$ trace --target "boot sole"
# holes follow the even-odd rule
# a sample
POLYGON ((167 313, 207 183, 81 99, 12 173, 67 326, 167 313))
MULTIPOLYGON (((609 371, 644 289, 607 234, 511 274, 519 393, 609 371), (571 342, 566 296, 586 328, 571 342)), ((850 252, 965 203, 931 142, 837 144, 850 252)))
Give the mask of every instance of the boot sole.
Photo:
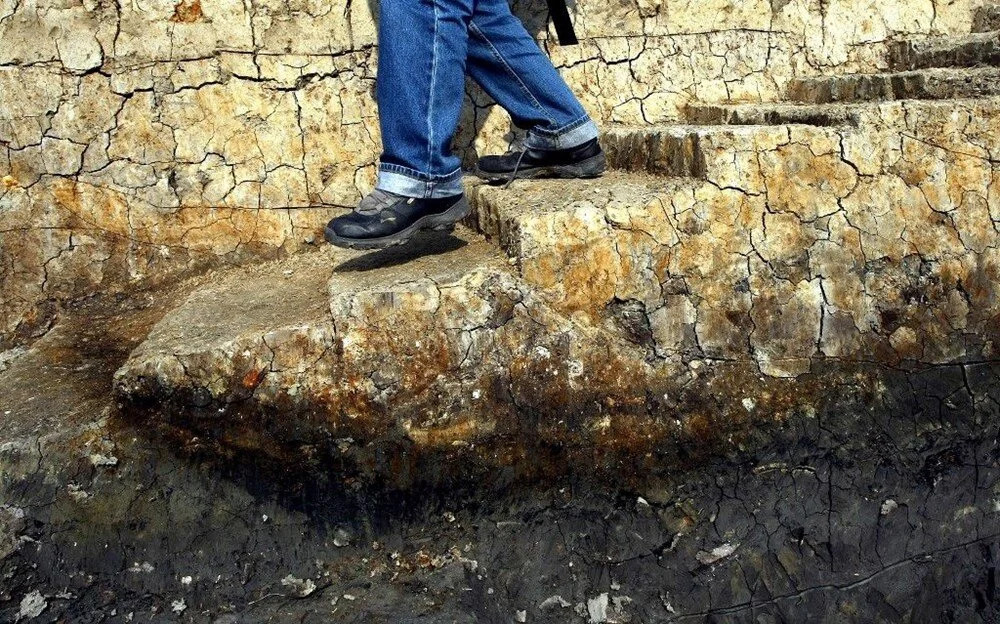
POLYGON ((455 229, 455 224, 467 216, 472 208, 464 196, 445 212, 422 217, 406 228, 396 233, 384 237, 363 239, 347 238, 339 236, 329 227, 325 228, 325 237, 326 241, 338 247, 360 250, 367 250, 380 249, 404 244, 421 231, 427 230, 451 232, 455 229))
MULTIPOLYGON (((606 170, 606 157, 603 152, 575 164, 523 168, 518 170, 513 179, 530 179, 553 178, 563 179, 584 178, 593 178, 600 177, 606 170)), ((477 167, 474 173, 479 177, 491 182, 498 181, 506 181, 511 179, 511 173, 483 171, 477 167)))

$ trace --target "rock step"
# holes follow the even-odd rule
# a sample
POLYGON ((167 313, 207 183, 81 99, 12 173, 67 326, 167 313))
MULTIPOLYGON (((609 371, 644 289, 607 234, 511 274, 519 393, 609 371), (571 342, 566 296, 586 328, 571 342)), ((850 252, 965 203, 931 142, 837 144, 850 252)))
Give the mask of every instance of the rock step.
POLYGON ((913 70, 929 68, 987 66, 1000 65, 1000 31, 995 31, 975 33, 962 37, 937 38, 900 41, 889 48, 890 65, 898 70, 913 70))
MULTIPOLYGON (((309 453, 318 450, 344 465, 361 466, 398 484, 440 473, 455 454, 490 466, 509 464, 537 443, 589 448, 609 427, 595 428, 613 408, 623 426, 649 411, 647 391, 679 377, 664 367, 650 367, 643 352, 597 328, 582 326, 554 313, 512 270, 492 245, 460 227, 457 238, 439 234, 422 237, 406 248, 362 255, 327 250, 245 271, 236 271, 194 293, 160 322, 114 377, 116 393, 130 410, 141 413, 153 424, 180 429, 229 449, 280 456, 290 448, 309 453), (332 272, 327 289, 322 288, 321 277, 332 272), (546 414, 548 419, 524 418, 527 414, 546 414)), ((650 439, 661 426, 646 422, 650 439)), ((638 440, 635 434, 613 440, 638 440)))
MULTIPOLYGON (((652 173, 670 177, 685 177, 714 180, 723 185, 733 182, 725 178, 731 170, 731 160, 774 149, 776 145, 787 142, 794 124, 773 125, 662 125, 607 128, 603 133, 601 143, 607 155, 609 167, 617 170, 652 173)), ((795 132, 829 134, 833 131, 807 126, 795 127, 795 132)))
POLYGON ((697 104, 688 106, 684 112, 686 121, 691 124, 710 125, 807 125, 825 127, 841 127, 858 125, 858 116, 859 104, 807 104, 785 103, 762 103, 756 104, 712 105, 697 104))
MULTIPOLYGON (((651 358, 684 362, 699 359, 754 361, 765 375, 791 378, 807 371, 828 337, 823 335, 822 267, 810 264, 809 248, 828 236, 814 226, 820 213, 829 216, 838 211, 833 189, 845 194, 856 182, 853 171, 844 165, 840 171, 828 165, 815 168, 813 193, 804 185, 775 191, 773 215, 765 197, 696 180, 618 173, 597 180, 569 183, 526 182, 513 189, 478 186, 473 194, 477 227, 509 254, 523 279, 557 311, 584 324, 600 326, 647 350, 651 358), (828 177, 831 189, 823 194, 815 182, 828 177), (797 207, 789 202, 801 194, 797 207)), ((833 228, 847 225, 833 218, 833 228)), ((817 250, 816 262, 826 254, 817 250)))
POLYGON ((893 73, 875 74, 860 74, 794 79, 788 84, 787 99, 796 102, 820 104, 838 102, 874 101, 913 99, 944 99, 985 97, 1000 94, 1000 68, 987 67, 983 68, 933 68, 893 73))
POLYGON ((508 189, 474 186, 472 223, 510 255, 523 280, 561 314, 614 331, 658 357, 679 359, 754 360, 765 375, 796 376, 809 370, 816 357, 950 361, 978 351, 960 326, 979 336, 999 309, 990 276, 998 271, 998 212, 986 199, 994 193, 997 101, 926 102, 914 108, 900 101, 871 107, 864 128, 776 127, 769 136, 754 128, 730 134, 715 133, 695 146, 702 178, 667 178, 640 172, 659 169, 658 129, 621 130, 627 150, 610 142, 612 153, 637 154, 636 172, 617 171, 591 181, 519 181, 508 189), (920 293, 920 304, 910 304, 903 292, 920 293), (975 282, 974 305, 964 288, 975 282), (954 313, 961 317, 956 326, 944 319, 954 313), (883 290, 888 282, 906 285, 883 290))
POLYGON ((878 101, 861 101, 819 104, 803 103, 764 103, 717 105, 692 105, 685 110, 685 118, 690 124, 733 126, 814 126, 820 128, 829 128, 845 136, 852 136, 857 129, 867 133, 874 127, 881 133, 895 127, 898 132, 906 131, 907 115, 923 116, 937 123, 957 112, 979 109, 992 113, 996 108, 996 97, 975 97, 971 98, 931 99, 913 99, 878 101))
POLYGON ((468 192, 476 210, 468 220, 497 244, 467 232, 423 237, 402 248, 365 254, 330 249, 220 276, 166 316, 116 375, 116 391, 124 403, 150 420, 231 449, 279 456, 294 448, 301 456, 323 456, 345 470, 357 465, 398 482, 454 471, 498 477, 527 454, 553 454, 540 464, 551 467, 655 460, 662 449, 700 448, 754 414, 779 414, 827 399, 830 388, 856 383, 849 370, 854 364, 904 366, 993 360, 1000 340, 1000 213, 987 199, 995 195, 1000 101, 990 99, 940 102, 893 102, 872 106, 864 127, 723 128, 700 139, 704 178, 673 178, 641 172, 613 171, 596 181, 520 180, 505 189, 470 182, 468 192))

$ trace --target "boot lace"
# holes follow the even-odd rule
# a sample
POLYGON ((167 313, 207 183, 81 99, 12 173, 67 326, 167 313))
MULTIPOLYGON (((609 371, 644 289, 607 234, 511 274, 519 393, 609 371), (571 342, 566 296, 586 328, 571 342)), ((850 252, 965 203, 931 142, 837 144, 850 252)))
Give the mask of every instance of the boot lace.
POLYGON ((525 146, 523 141, 515 141, 512 146, 509 152, 510 153, 518 152, 518 157, 514 167, 506 182, 502 188, 506 189, 511 186, 512 182, 516 179, 517 172, 518 172, 522 161, 527 151, 527 147, 525 146))

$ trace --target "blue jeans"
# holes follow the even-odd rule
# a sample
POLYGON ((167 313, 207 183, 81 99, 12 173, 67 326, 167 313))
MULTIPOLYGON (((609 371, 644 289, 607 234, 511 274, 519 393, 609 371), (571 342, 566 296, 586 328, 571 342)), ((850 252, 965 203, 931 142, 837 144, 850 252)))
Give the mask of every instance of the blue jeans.
POLYGON ((509 114, 517 127, 528 130, 525 146, 537 149, 559 149, 574 147, 598 136, 598 130, 568 86, 517 17, 513 16, 506 0, 381 0, 378 39, 379 46, 376 91, 383 145, 376 188, 411 197, 438 198, 462 193, 460 159, 449 149, 459 122, 466 72, 509 114))

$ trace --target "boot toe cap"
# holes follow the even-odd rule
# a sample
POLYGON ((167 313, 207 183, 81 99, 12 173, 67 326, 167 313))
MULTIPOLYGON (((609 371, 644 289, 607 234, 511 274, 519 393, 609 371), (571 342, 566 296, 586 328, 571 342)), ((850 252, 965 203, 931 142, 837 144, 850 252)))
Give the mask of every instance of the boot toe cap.
POLYGON ((508 171, 511 167, 506 163, 506 159, 502 156, 493 155, 480 157, 477 163, 477 168, 481 171, 491 173, 502 173, 508 171))
POLYGON ((332 219, 326 227, 327 232, 343 238, 359 239, 360 238, 367 238, 371 236, 366 222, 358 219, 356 213, 352 213, 332 219))

